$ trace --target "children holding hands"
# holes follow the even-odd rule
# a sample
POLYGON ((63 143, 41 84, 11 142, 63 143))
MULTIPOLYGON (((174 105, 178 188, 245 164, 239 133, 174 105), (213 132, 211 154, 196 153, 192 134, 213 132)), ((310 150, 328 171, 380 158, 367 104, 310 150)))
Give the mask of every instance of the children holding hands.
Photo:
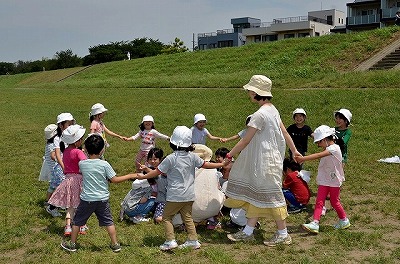
POLYGON ((204 114, 199 113, 194 116, 194 124, 191 128, 192 134, 192 143, 195 144, 199 144, 206 145, 206 138, 208 138, 211 140, 222 140, 222 138, 214 136, 209 132, 205 126, 207 122, 206 118, 204 114))

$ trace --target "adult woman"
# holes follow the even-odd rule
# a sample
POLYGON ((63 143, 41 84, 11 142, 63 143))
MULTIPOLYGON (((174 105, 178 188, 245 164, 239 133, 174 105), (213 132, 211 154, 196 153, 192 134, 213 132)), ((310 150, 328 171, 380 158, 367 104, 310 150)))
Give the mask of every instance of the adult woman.
POLYGON ((274 246, 278 244, 291 244, 292 240, 287 232, 285 219, 288 215, 285 200, 282 191, 282 169, 285 152, 285 140, 290 149, 295 157, 300 154, 297 150, 280 117, 278 110, 272 105, 270 101, 272 97, 271 90, 272 82, 268 77, 261 75, 253 75, 248 84, 243 87, 247 92, 252 102, 256 103, 261 107, 252 116, 250 121, 247 126, 247 130, 245 135, 233 148, 227 155, 228 159, 241 152, 231 169, 229 181, 226 194, 229 198, 226 200, 225 205, 232 208, 242 208, 246 210, 247 223, 244 229, 234 234, 228 234, 228 238, 233 241, 245 241, 254 239, 253 231, 259 217, 272 217, 276 222, 278 230, 276 234, 268 241, 263 241, 266 246, 274 246))

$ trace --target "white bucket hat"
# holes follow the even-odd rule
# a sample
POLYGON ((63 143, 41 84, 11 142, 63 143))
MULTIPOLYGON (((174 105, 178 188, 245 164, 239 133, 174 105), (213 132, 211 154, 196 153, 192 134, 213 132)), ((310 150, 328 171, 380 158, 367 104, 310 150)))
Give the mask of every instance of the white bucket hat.
POLYGON ((304 114, 302 115, 306 116, 306 113, 304 109, 302 108, 297 108, 293 111, 292 116, 294 116, 296 114, 304 114))
POLYGON ((208 147, 202 144, 194 144, 195 150, 193 152, 195 153, 201 158, 206 161, 210 161, 213 155, 213 154, 212 150, 208 147))
POLYGON ((150 115, 145 115, 142 120, 142 123, 148 121, 150 121, 154 123, 154 118, 150 115))
POLYGON ((79 125, 72 125, 63 131, 61 138, 61 140, 67 144, 72 144, 76 142, 83 137, 86 131, 86 129, 79 125))
POLYGON ((52 138, 53 137, 57 134, 57 127, 59 127, 55 124, 49 124, 49 125, 45 127, 44 132, 45 136, 45 140, 46 138, 47 140, 52 138))
POLYGON ((170 139, 170 142, 178 147, 188 147, 192 145, 192 132, 188 127, 184 126, 177 126, 174 130, 172 135, 170 139))
POLYGON ((315 143, 329 136, 335 135, 335 128, 329 128, 331 127, 324 125, 320 125, 322 126, 317 127, 314 132, 314 143, 315 143))
POLYGON ((347 120, 349 124, 350 124, 352 117, 352 116, 351 112, 347 109, 342 108, 342 109, 339 110, 334 112, 334 118, 338 112, 339 113, 343 115, 347 120))
POLYGON ((200 121, 207 121, 205 115, 204 115, 200 113, 199 113, 195 115, 194 118, 194 124, 195 124, 200 121))
POLYGON ((57 124, 58 124, 65 121, 73 121, 74 119, 72 115, 73 114, 67 113, 62 113, 58 115, 57 118, 57 124))
POLYGON ((272 82, 268 77, 261 75, 253 75, 250 80, 249 83, 243 86, 244 89, 252 91, 256 93, 261 96, 268 96, 272 97, 271 90, 272 86, 272 82))
POLYGON ((97 103, 93 105, 91 109, 90 115, 92 116, 103 113, 104 112, 108 111, 108 109, 106 109, 101 103, 97 103))

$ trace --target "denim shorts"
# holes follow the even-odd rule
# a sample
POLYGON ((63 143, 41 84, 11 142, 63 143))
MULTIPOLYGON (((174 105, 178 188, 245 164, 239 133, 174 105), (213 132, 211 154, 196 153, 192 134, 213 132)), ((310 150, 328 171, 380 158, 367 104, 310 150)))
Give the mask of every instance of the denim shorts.
POLYGON ((96 201, 90 202, 80 199, 80 202, 75 214, 72 224, 76 226, 82 226, 86 224, 90 216, 91 216, 94 212, 99 222, 99 226, 110 226, 114 225, 114 224, 110 208, 109 200, 101 201, 96 201))

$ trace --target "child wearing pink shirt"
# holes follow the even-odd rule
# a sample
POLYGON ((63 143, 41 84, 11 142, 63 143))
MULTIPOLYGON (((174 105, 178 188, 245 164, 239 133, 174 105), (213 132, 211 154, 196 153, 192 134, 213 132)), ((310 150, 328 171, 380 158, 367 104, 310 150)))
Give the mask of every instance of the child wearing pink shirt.
MULTIPOLYGON (((79 148, 82 144, 82 139, 86 130, 79 125, 71 125, 62 133, 61 140, 69 146, 63 151, 63 158, 65 179, 57 188, 54 192, 49 201, 51 205, 62 208, 67 209, 66 218, 65 217, 66 223, 64 231, 64 236, 68 236, 72 233, 71 220, 74 217, 75 211, 79 204, 80 200, 80 195, 82 183, 82 175, 80 172, 78 164, 80 160, 84 160, 88 157, 79 148)), ((84 234, 87 228, 86 226, 81 226, 81 233, 84 234)))

